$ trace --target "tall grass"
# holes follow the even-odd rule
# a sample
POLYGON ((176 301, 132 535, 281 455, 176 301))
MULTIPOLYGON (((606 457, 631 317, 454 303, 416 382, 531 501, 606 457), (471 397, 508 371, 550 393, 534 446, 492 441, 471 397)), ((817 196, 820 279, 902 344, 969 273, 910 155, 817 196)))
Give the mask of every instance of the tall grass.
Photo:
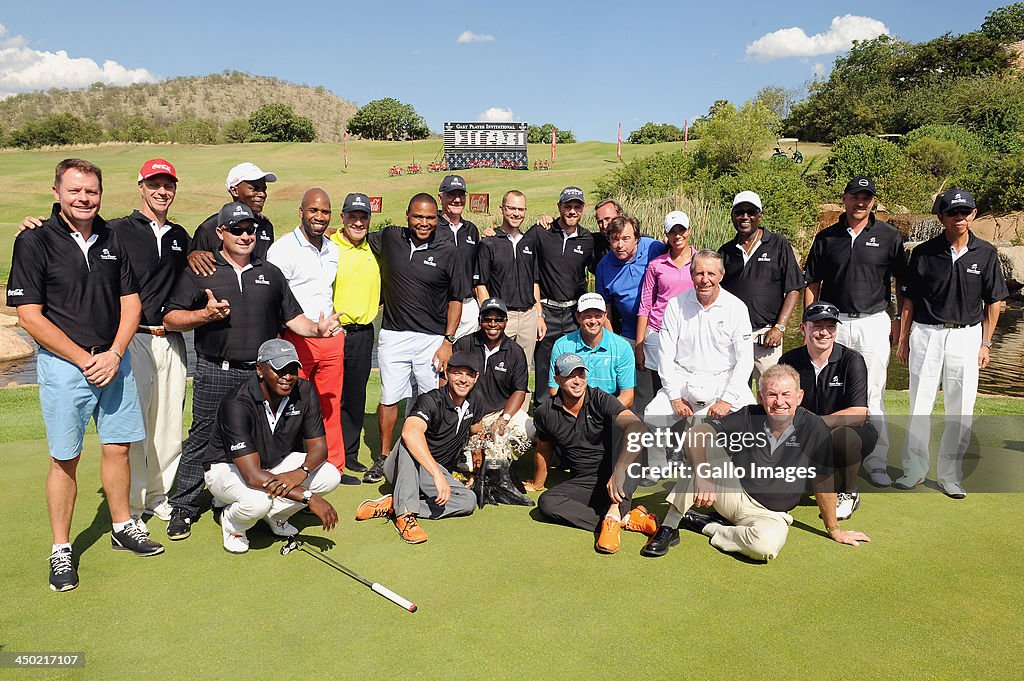
POLYGON ((673 210, 682 210, 690 217, 691 223, 690 244, 696 248, 707 248, 715 250, 735 236, 735 231, 731 223, 729 209, 719 201, 711 201, 705 198, 698 192, 684 193, 681 189, 669 194, 660 196, 636 198, 621 196, 615 198, 627 213, 640 219, 642 233, 660 240, 664 240, 664 217, 673 210))

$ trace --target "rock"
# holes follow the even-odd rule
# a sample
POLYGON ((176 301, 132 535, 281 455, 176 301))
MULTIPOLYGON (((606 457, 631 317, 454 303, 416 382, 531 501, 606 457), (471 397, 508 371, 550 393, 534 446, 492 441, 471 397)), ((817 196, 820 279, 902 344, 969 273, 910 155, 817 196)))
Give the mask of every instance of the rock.
POLYGON ((1024 287, 1024 246, 1004 246, 997 249, 1003 272, 1007 285, 1011 292, 1018 291, 1024 287))
POLYGON ((9 314, 0 313, 0 327, 8 328, 13 327, 17 325, 18 321, 17 317, 9 314))
POLYGON ((25 358, 31 356, 35 351, 33 348, 9 328, 0 327, 0 361, 11 361, 25 358))

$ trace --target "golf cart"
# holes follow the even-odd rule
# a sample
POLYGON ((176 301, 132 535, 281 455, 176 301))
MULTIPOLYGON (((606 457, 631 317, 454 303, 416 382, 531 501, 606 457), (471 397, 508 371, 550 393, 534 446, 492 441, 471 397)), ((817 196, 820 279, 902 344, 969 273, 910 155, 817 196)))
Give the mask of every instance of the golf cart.
POLYGON ((803 156, 799 149, 799 138, 779 138, 772 157, 784 157, 791 158, 796 163, 803 163, 803 156), (781 147, 785 144, 792 145, 787 148, 791 154, 783 151, 781 147))

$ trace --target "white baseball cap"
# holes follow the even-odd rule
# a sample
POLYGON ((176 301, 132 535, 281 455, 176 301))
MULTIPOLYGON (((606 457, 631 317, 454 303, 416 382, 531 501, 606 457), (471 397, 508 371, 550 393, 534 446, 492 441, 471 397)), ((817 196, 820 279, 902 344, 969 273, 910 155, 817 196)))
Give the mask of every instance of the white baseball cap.
POLYGON ((749 203, 755 206, 759 210, 763 210, 761 199, 758 194, 752 191, 743 191, 737 194, 736 194, 733 200, 732 207, 734 207, 741 203, 749 203))
POLYGON ((251 181, 263 179, 267 182, 273 182, 277 181, 277 177, 275 173, 262 171, 258 166, 250 162, 244 162, 233 167, 228 173, 225 184, 228 190, 236 186, 243 181, 251 181))
POLYGON ((677 210, 668 213, 665 218, 664 223, 664 229, 666 234, 670 233, 675 226, 681 226, 688 231, 691 225, 689 216, 685 212, 677 210))
POLYGON ((603 312, 608 312, 604 298, 600 295, 596 293, 586 293, 580 297, 577 303, 577 312, 581 312, 593 309, 599 310, 603 312))

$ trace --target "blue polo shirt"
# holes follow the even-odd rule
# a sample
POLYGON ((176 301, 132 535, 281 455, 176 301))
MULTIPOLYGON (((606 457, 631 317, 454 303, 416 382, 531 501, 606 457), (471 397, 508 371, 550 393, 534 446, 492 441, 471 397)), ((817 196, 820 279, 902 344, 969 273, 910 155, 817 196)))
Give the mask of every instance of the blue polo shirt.
POLYGON ((549 388, 557 389, 555 365, 556 358, 566 352, 575 353, 582 358, 587 368, 587 385, 612 395, 618 395, 621 391, 636 387, 636 378, 635 357, 632 344, 621 336, 604 329, 601 340, 597 347, 592 348, 584 342, 579 330, 566 335, 555 341, 551 354, 549 369, 549 388))
POLYGON ((615 305, 621 319, 623 336, 631 340, 635 340, 641 288, 646 269, 651 260, 667 252, 667 244, 646 236, 641 236, 634 258, 627 261, 621 261, 610 251, 601 259, 596 270, 596 291, 609 302, 615 305))

